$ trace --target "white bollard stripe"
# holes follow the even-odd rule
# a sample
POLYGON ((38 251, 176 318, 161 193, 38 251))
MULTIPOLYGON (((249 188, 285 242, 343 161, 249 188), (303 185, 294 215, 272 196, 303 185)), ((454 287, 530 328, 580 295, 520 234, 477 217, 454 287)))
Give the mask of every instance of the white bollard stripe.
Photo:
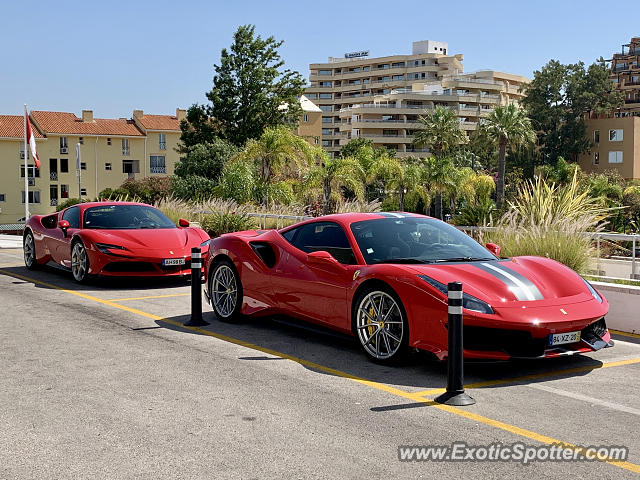
POLYGON ((463 292, 461 291, 457 291, 449 290, 448 293, 448 298, 451 299, 462 299, 463 297, 463 292))
POLYGON ((200 259, 201 257, 201 253, 195 252, 193 253, 192 254, 192 258, 195 259, 200 259))
POLYGON ((201 268, 202 266, 202 264, 198 262, 192 262, 191 265, 192 270, 194 268, 201 268))
POLYGON ((451 314, 462 314, 462 306, 448 306, 448 313, 451 314))

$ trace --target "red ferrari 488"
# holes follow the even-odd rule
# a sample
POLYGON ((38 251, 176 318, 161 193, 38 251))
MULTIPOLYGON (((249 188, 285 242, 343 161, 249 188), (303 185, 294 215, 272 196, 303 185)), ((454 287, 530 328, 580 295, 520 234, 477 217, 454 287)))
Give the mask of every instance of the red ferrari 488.
POLYGON ((207 296, 217 317, 230 321, 241 315, 285 314, 354 335, 370 358, 383 362, 394 361, 410 349, 427 350, 443 360, 447 355, 447 283, 455 281, 463 282, 464 353, 466 358, 498 359, 548 357, 593 351, 612 345, 604 317, 608 311, 608 303, 596 289, 575 272, 562 264, 547 258, 533 257, 498 258, 499 247, 489 244, 487 249, 455 228, 437 219, 407 213, 352 213, 315 218, 280 230, 248 231, 226 234, 210 241, 206 268, 207 296))
POLYGON ((179 228, 158 209, 145 204, 129 202, 93 202, 74 205, 51 215, 37 215, 30 217, 25 228, 23 240, 25 265, 30 269, 35 269, 40 265, 52 262, 71 271, 76 282, 84 282, 90 275, 111 276, 170 276, 188 275, 190 271, 191 247, 198 247, 209 240, 209 235, 200 228, 190 227, 186 220, 180 220, 179 228))

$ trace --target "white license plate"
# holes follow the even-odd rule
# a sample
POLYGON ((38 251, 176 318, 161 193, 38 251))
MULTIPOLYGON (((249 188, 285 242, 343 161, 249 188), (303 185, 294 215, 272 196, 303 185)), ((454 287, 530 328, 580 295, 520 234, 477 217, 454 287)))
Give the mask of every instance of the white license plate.
POLYGON ((581 331, 573 331, 575 332, 570 332, 554 334, 550 334, 548 340, 548 345, 552 346, 557 345, 563 344, 574 343, 580 341, 581 335, 581 331))
POLYGON ((183 258, 170 258, 168 259, 163 259, 162 261, 162 265, 165 266, 184 265, 185 263, 185 259, 183 258))

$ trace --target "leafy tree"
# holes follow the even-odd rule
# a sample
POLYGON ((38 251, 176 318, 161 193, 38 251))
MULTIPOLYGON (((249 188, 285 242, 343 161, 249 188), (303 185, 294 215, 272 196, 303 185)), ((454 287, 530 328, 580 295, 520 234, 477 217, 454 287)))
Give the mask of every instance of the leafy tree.
POLYGON ((504 196, 505 189, 506 151, 508 146, 512 147, 534 143, 536 138, 530 122, 522 109, 520 109, 513 104, 503 106, 497 106, 486 119, 484 125, 489 136, 499 148, 497 190, 497 206, 501 207, 504 196))
POLYGON ((199 143, 185 149, 186 156, 182 157, 175 167, 175 175, 184 178, 191 176, 199 176, 214 180, 218 179, 226 162, 234 156, 237 152, 237 148, 228 142, 219 138, 215 137, 209 142, 199 143))
POLYGON ((172 182, 170 177, 164 176, 154 176, 150 177, 145 177, 141 179, 126 179, 121 186, 116 189, 107 188, 99 193, 98 197, 101 199, 111 199, 122 198, 139 201, 150 204, 153 204, 170 196, 172 192, 172 182))
POLYGON ((206 94, 211 104, 205 107, 194 105, 189 112, 192 118, 181 127, 183 132, 182 141, 186 147, 205 141, 211 141, 211 135, 216 134, 228 140, 235 145, 241 147, 250 139, 258 139, 266 128, 284 124, 296 124, 301 111, 298 99, 306 82, 298 72, 282 68, 285 64, 278 52, 284 41, 276 41, 272 35, 265 39, 255 33, 255 25, 245 25, 239 27, 234 34, 234 40, 230 48, 222 50, 220 64, 214 64, 215 73, 212 90, 206 94))
POLYGON ((188 153, 190 148, 198 144, 213 143, 215 139, 222 135, 223 129, 222 124, 209 116, 209 106, 194 104, 187 110, 186 119, 180 122, 181 136, 181 140, 177 150, 181 153, 188 153))
POLYGON ((343 187, 348 187, 357 199, 362 199, 364 191, 364 185, 365 173, 358 161, 351 157, 328 158, 327 154, 323 152, 324 154, 321 163, 313 167, 306 175, 303 184, 306 189, 321 189, 322 195, 323 215, 330 214, 332 196, 332 192, 336 191, 343 187))
POLYGON ((446 193, 454 191, 457 187, 457 173, 451 157, 443 156, 439 158, 436 156, 431 156, 423 159, 424 181, 428 191, 436 195, 436 216, 442 219, 443 214, 442 203, 442 196, 446 193))
POLYGON ((523 104, 526 108, 534 128, 539 135, 540 155, 540 163, 555 163, 559 156, 575 162, 579 154, 587 151, 591 145, 585 135, 586 131, 584 119, 586 113, 600 114, 608 113, 624 104, 623 94, 616 89, 609 76, 610 71, 605 61, 601 58, 586 69, 583 62, 565 65, 555 60, 550 61, 538 71, 534 72, 534 78, 527 88, 523 104))
POLYGON ((185 177, 172 176, 171 191, 173 196, 185 200, 195 200, 200 201, 207 200, 214 196, 216 187, 217 185, 215 180, 197 175, 189 175, 185 177))
POLYGON ((236 160, 234 159, 226 164, 223 169, 218 184, 215 188, 216 195, 224 199, 232 199, 241 204, 255 200, 256 194, 256 186, 258 181, 255 167, 253 162, 244 160, 236 160))
POLYGON ((397 190, 398 194, 398 206, 400 211, 405 211, 405 195, 417 194, 428 206, 429 200, 428 192, 424 185, 424 171, 417 163, 406 163, 397 158, 385 156, 381 156, 373 163, 370 173, 373 178, 381 179, 389 189, 397 190))

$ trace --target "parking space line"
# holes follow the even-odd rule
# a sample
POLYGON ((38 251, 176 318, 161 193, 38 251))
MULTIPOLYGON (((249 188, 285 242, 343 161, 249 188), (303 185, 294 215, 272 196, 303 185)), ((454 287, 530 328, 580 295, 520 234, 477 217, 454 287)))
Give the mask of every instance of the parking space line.
POLYGON ((544 385, 538 384, 531 384, 526 387, 537 389, 569 398, 583 401, 589 403, 603 406, 615 410, 640 416, 640 410, 613 402, 604 401, 597 398, 592 397, 544 385))
MULTIPOLYGON (((321 372, 329 373, 339 377, 355 381, 359 383, 391 394, 395 396, 421 403, 434 408, 523 437, 549 445, 559 445, 566 449, 579 452, 584 454, 585 449, 574 444, 564 442, 554 438, 471 412, 460 408, 437 403, 418 394, 409 392, 374 381, 369 380, 344 372, 264 347, 213 332, 197 327, 185 327, 179 322, 136 309, 124 306, 109 300, 102 299, 86 294, 11 272, 0 269, 0 273, 54 289, 145 317, 219 339, 234 344, 293 361, 299 364, 321 372)), ((636 473, 640 473, 640 465, 625 461, 614 460, 610 458, 604 459, 597 458, 596 460, 636 473)), ((635 363, 640 362, 639 358, 627 362, 635 363)))
POLYGON ((640 334, 631 333, 627 332, 624 332, 616 330, 609 329, 610 333, 613 334, 623 336, 640 339, 640 334))
MULTIPOLYGON (((515 377, 477 382, 465 385, 465 388, 480 388, 520 383, 524 381, 536 380, 577 373, 581 373, 603 368, 608 368, 636 364, 640 363, 640 358, 633 358, 618 361, 604 362, 598 365, 585 366, 526 375, 515 377)), ((446 390, 443 388, 438 388, 414 392, 414 394, 421 396, 428 396, 441 394, 446 390)))
POLYGON ((147 296, 135 297, 125 298, 113 299, 109 299, 109 301, 114 302, 132 301, 137 300, 164 298, 175 297, 190 296, 190 293, 185 293, 181 294, 169 294, 161 295, 147 296))

